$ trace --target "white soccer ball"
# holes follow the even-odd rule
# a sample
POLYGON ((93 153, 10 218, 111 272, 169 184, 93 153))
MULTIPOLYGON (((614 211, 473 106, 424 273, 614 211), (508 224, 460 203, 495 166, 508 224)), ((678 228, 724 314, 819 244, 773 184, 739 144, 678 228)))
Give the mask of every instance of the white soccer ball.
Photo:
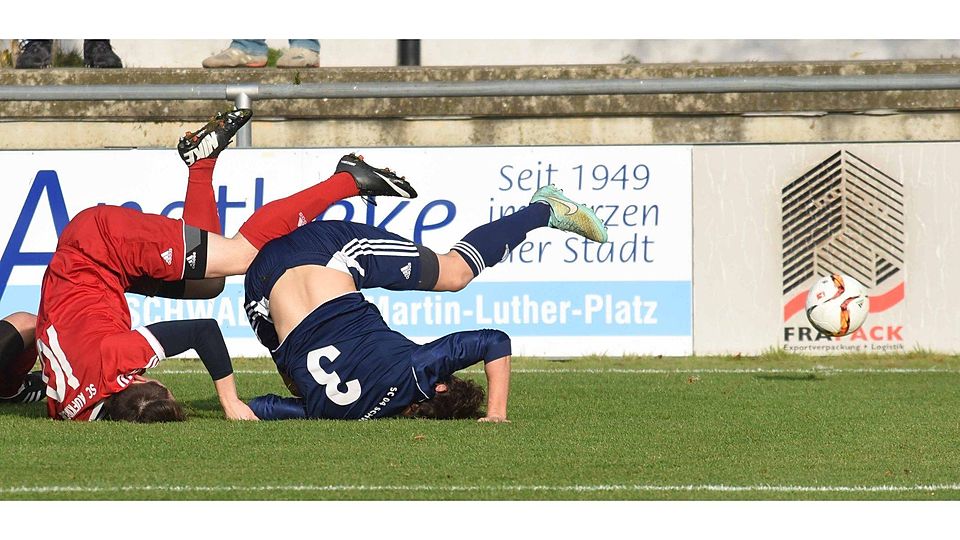
POLYGON ((806 300, 806 315, 813 327, 825 334, 833 336, 843 336, 855 332, 864 322, 869 311, 869 299, 866 288, 854 278, 843 274, 836 273, 829 276, 822 277, 811 287, 806 300))

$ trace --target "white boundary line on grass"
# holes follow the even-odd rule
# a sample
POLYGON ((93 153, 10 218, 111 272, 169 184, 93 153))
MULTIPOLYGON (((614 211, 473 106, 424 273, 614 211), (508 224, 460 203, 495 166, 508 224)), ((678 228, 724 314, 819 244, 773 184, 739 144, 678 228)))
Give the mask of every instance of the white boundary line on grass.
POLYGON ((437 486, 422 485, 416 486, 318 485, 203 486, 175 485, 77 486, 25 486, 0 488, 0 495, 66 493, 164 492, 169 493, 207 492, 212 493, 245 492, 257 493, 290 491, 295 492, 435 492, 450 493, 488 491, 499 492, 547 492, 578 493, 607 492, 662 492, 761 493, 894 493, 960 491, 960 483, 943 484, 855 486, 807 486, 773 485, 737 486, 729 485, 587 485, 549 486, 543 485, 437 486))
MULTIPOLYGON (((670 374, 939 374, 960 374, 960 369, 937 368, 838 368, 824 366, 811 368, 677 368, 670 369, 660 368, 558 368, 554 369, 528 368, 513 369, 510 373, 519 374, 635 374, 643 375, 670 374)), ((205 370, 177 369, 168 369, 158 368, 150 373, 180 375, 198 374, 209 375, 205 370)), ((276 375, 276 370, 241 370, 233 371, 238 374, 259 375, 276 375)), ((466 373, 484 373, 478 369, 461 370, 466 373)))

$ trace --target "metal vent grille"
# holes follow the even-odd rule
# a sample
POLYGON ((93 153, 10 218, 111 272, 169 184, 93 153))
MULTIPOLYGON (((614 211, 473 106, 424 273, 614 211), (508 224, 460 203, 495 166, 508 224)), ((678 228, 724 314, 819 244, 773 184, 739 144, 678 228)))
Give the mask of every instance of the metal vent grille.
POLYGON ((851 275, 869 288, 883 284, 902 270, 905 244, 903 184, 845 149, 834 154, 782 188, 783 294, 787 295, 806 285, 811 278, 837 271, 851 275))

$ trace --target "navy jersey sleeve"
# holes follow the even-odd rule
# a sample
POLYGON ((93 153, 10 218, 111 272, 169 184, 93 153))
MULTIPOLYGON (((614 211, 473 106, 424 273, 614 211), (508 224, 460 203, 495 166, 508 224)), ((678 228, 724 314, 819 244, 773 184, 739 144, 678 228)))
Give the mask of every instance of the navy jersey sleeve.
POLYGON ((249 403, 250 408, 260 420, 274 420, 305 419, 307 416, 304 401, 299 398, 283 398, 274 394, 269 394, 254 398, 249 403))
POLYGON ((485 329, 450 334, 422 346, 414 352, 412 359, 418 385, 422 393, 429 399, 434 396, 434 384, 446 381, 456 372, 481 361, 486 363, 511 354, 511 344, 509 336, 502 331, 485 329))

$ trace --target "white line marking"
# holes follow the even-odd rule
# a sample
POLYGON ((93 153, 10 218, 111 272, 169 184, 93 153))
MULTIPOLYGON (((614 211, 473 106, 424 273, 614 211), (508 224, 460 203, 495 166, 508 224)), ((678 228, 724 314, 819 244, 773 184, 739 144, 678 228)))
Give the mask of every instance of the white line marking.
POLYGON ((274 492, 283 491, 306 492, 445 492, 449 493, 486 491, 507 492, 573 492, 580 493, 603 492, 698 492, 721 493, 759 492, 774 493, 894 493, 960 491, 960 483, 943 484, 854 486, 755 485, 751 486, 719 485, 563 485, 556 486, 542 485, 483 485, 447 486, 413 485, 258 485, 247 486, 227 485, 223 486, 193 485, 57 486, 26 486, 0 487, 0 495, 56 493, 101 493, 146 491, 151 492, 274 492))
MULTIPOLYGON (((646 375, 669 374, 821 374, 825 375, 840 374, 960 374, 960 369, 938 368, 847 368, 818 367, 812 368, 781 369, 777 368, 689 368, 664 369, 654 368, 647 369, 639 368, 525 368, 513 369, 512 374, 631 374, 646 375)), ((151 370, 151 373, 180 375, 191 374, 207 374, 206 370, 174 369, 160 369, 151 370)), ((276 370, 235 370, 234 373, 251 375, 276 374, 276 370)), ((484 373, 478 369, 460 370, 466 373, 484 373)))

